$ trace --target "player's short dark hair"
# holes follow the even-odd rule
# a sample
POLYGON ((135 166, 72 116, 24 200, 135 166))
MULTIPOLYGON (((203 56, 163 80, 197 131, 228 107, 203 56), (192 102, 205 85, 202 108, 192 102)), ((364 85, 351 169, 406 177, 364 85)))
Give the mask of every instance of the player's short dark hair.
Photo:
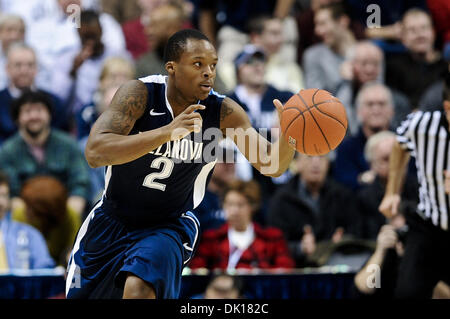
POLYGON ((80 14, 80 24, 83 25, 88 25, 94 23, 100 24, 100 19, 99 15, 96 11, 92 10, 82 10, 80 14))
POLYGON ((0 185, 7 185, 9 188, 10 182, 8 175, 5 172, 1 171, 0 172, 0 185))
POLYGON ((345 4, 337 2, 333 2, 333 3, 326 4, 319 7, 319 10, 323 10, 324 9, 329 10, 333 19, 333 20, 337 20, 343 16, 348 16, 348 11, 346 6, 345 5, 345 4))
POLYGON ((195 29, 183 29, 173 34, 169 39, 165 47, 164 52, 164 63, 167 63, 169 61, 179 61, 182 54, 186 48, 187 40, 190 39, 205 40, 209 42, 211 41, 201 32, 195 29))
POLYGON ((443 100, 446 101, 450 101, 450 72, 446 72, 444 83, 443 96, 443 100))
POLYGON ((22 95, 18 98, 12 101, 10 109, 11 116, 14 121, 18 119, 22 106, 28 103, 41 103, 46 106, 51 116, 53 108, 52 102, 48 94, 44 92, 40 91, 25 90, 22 95))

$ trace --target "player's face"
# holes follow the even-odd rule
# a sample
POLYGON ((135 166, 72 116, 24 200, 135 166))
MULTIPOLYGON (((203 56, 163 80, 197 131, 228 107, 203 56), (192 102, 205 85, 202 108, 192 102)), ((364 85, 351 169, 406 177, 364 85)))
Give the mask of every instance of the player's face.
POLYGON ((9 210, 10 200, 9 187, 5 184, 0 184, 0 219, 3 218, 4 214, 9 210))
POLYGON ((174 73, 175 85, 185 100, 189 101, 191 103, 195 103, 199 100, 203 100, 207 98, 210 92, 213 87, 216 75, 216 66, 218 59, 215 49, 211 43, 205 40, 188 39, 185 50, 182 54, 178 62, 173 62, 173 69, 169 73, 174 73))
POLYGON ((13 85, 20 89, 29 88, 33 84, 37 71, 36 63, 36 59, 34 53, 27 49, 16 49, 9 54, 8 58, 7 69, 8 75, 10 80, 13 85))
POLYGON ((25 130, 30 136, 35 137, 37 136, 45 130, 49 128, 50 124, 50 116, 49 112, 47 108, 44 104, 40 103, 27 103, 21 106, 18 118, 18 123, 20 128, 25 130))
POLYGON ((226 219, 230 226, 239 231, 244 231, 251 222, 252 210, 251 205, 245 196, 235 191, 231 191, 226 194, 224 201, 223 206, 225 213, 226 219))
POLYGON ((433 49, 434 39, 434 33, 430 18, 425 14, 419 13, 421 14, 413 14, 406 17, 403 22, 402 41, 407 48, 413 52, 420 54, 424 54, 428 52, 433 49))

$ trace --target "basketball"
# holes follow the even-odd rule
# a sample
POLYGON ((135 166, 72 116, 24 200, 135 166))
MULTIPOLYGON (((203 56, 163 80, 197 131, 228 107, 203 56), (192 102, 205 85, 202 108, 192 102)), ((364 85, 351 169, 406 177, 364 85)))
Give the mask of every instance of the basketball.
POLYGON ((286 141, 295 148, 298 152, 309 155, 324 155, 335 149, 341 142, 346 134, 347 126, 347 118, 345 108, 338 98, 335 97, 325 90, 315 88, 302 90, 290 98, 284 106, 281 116, 281 120, 280 127, 286 141))

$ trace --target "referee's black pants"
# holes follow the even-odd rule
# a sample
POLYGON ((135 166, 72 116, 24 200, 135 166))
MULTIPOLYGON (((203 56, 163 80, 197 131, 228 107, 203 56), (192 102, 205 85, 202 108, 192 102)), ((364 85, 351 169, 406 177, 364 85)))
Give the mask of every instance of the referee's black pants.
POLYGON ((415 214, 408 217, 409 231, 406 239, 405 252, 400 265, 395 294, 395 298, 404 299, 408 298, 423 299, 427 299, 431 298, 433 290, 437 283, 442 280, 450 285, 450 231, 444 231, 434 225, 429 221, 424 220, 419 215, 415 214))

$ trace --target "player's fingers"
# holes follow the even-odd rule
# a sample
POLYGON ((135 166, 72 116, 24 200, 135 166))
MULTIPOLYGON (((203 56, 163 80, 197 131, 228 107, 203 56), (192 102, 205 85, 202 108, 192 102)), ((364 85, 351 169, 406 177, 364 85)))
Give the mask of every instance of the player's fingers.
POLYGON ((203 120, 202 119, 202 118, 200 114, 195 112, 188 114, 185 115, 185 118, 190 120, 191 119, 203 120))
POLYGON ((273 102, 274 105, 279 112, 281 112, 283 109, 283 105, 278 99, 274 99, 273 102))
POLYGON ((186 107, 185 111, 182 113, 189 114, 196 111, 197 110, 204 110, 206 107, 204 105, 198 104, 192 104, 194 105, 190 105, 187 109, 186 107))

